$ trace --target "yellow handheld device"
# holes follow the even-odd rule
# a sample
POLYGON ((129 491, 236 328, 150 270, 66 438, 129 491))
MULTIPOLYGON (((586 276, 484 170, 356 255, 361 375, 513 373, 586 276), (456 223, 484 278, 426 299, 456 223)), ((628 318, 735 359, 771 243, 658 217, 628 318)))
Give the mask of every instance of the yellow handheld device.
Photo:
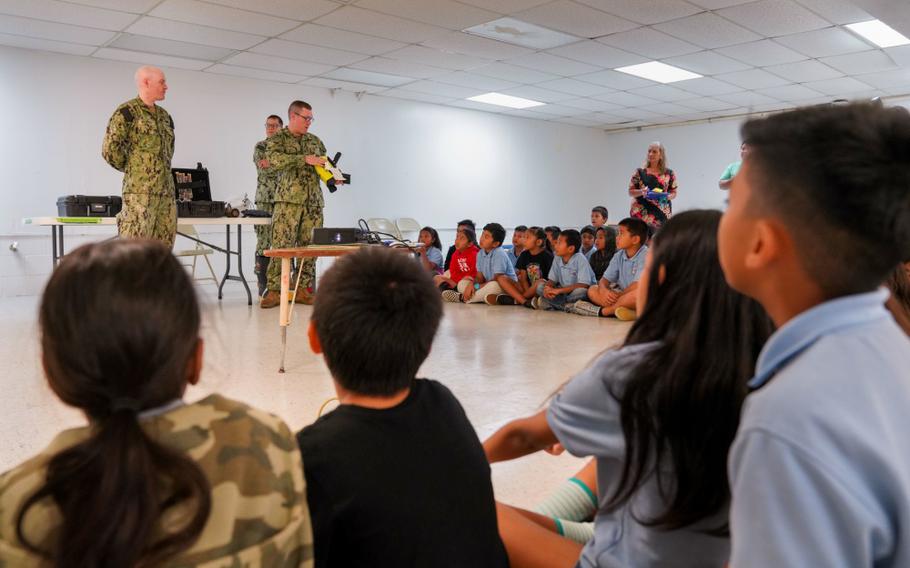
POLYGON ((351 176, 342 172, 338 167, 337 164, 341 157, 341 153, 338 151, 332 160, 325 155, 326 163, 325 167, 315 166, 317 172, 319 176, 325 184, 329 191, 333 193, 337 190, 337 185, 342 184, 351 184, 351 176))

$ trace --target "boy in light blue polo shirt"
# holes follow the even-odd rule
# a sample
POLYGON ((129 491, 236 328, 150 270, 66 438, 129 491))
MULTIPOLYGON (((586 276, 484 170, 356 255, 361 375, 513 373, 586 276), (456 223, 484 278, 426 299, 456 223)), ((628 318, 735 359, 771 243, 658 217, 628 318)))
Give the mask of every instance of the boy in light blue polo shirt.
POLYGON ((477 273, 476 279, 464 278, 458 283, 457 291, 447 291, 442 293, 443 299, 447 301, 470 303, 484 303, 487 296, 496 296, 504 294, 521 296, 515 284, 517 277, 514 267, 501 246, 505 236, 505 230, 500 223, 490 223, 484 226, 479 242, 480 250, 477 255, 476 262, 477 273))
POLYGON ((524 250, 524 240, 528 227, 524 225, 518 225, 513 230, 512 247, 504 250, 506 254, 513 266, 516 266, 518 258, 524 250))
POLYGON ((647 224, 640 219, 626 218, 619 222, 616 243, 617 249, 599 283, 588 290, 588 301, 578 302, 572 311, 581 315, 609 317, 613 316, 626 321, 635 319, 636 315, 635 311, 638 281, 644 269, 648 251, 647 243, 649 232, 647 224))
POLYGON ((738 175, 733 178, 729 205, 718 231, 720 259, 729 285, 761 302, 779 329, 763 348, 750 387, 757 390, 747 398, 728 464, 731 493, 732 568, 808 566, 831 568, 901 568, 910 566, 910 342, 883 306, 888 294, 879 286, 910 249, 910 177, 893 173, 910 171, 910 113, 902 107, 885 108, 872 102, 808 108, 747 122, 741 130, 750 150, 738 175))
POLYGON ((555 255, 546 281, 540 281, 537 285, 537 296, 532 301, 532 306, 536 309, 562 309, 586 297, 588 288, 595 283, 594 273, 584 255, 578 252, 581 246, 581 235, 577 230, 569 229, 560 232, 555 248, 555 255))

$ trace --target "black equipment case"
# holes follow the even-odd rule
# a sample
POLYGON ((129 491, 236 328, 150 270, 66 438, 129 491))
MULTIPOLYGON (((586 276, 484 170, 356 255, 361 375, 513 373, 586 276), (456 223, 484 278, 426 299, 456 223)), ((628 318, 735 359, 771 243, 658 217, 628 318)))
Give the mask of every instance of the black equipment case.
POLYGON ((172 168, 172 175, 174 179, 177 205, 177 217, 193 217, 200 218, 225 216, 225 202, 212 201, 210 183, 208 170, 203 167, 201 163, 197 163, 197 167, 193 169, 187 168, 172 168))
POLYGON ((99 196, 70 195, 57 198, 57 208, 58 216, 63 217, 114 217, 122 210, 122 198, 119 196, 99 196))

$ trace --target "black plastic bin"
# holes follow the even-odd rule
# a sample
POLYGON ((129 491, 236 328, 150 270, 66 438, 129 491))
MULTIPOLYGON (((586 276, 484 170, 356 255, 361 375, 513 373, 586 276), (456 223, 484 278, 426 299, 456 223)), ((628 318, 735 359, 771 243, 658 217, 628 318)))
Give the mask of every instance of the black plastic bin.
POLYGON ((177 213, 178 217, 191 218, 204 218, 225 217, 225 203, 220 201, 184 201, 177 203, 177 213))
POLYGON ((58 216, 63 217, 114 217, 122 210, 122 198, 119 196, 99 196, 69 195, 60 197, 56 201, 57 206, 58 216))

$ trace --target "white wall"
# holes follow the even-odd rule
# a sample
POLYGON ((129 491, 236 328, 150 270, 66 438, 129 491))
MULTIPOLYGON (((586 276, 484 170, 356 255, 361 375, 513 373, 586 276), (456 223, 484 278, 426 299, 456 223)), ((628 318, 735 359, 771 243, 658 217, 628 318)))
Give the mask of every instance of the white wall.
MULTIPOLYGON (((591 204, 604 202, 607 134, 592 129, 367 95, 358 101, 353 94, 295 86, 166 68, 170 90, 163 104, 177 124, 174 166, 191 167, 201 160, 210 170, 215 200, 255 191, 255 174, 251 157, 253 144, 264 136, 264 118, 271 113, 284 115, 289 101, 298 98, 312 103, 317 120, 311 130, 322 138, 330 153, 342 151, 342 167, 353 176, 354 184, 326 197, 326 226, 352 226, 358 217, 413 217, 426 224, 448 228, 465 216, 480 222, 575 225, 585 223, 591 204)), ((50 266, 49 229, 23 226, 22 217, 54 214, 56 197, 68 194, 106 195, 120 193, 121 176, 101 159, 100 148, 107 120, 118 104, 136 95, 132 82, 134 64, 0 47, 0 296, 38 293, 50 266), (18 253, 7 249, 14 240, 20 244, 18 253)), ((82 240, 75 236, 83 230, 68 229, 68 248, 82 240)), ((109 233, 90 231, 92 240, 109 233)))

